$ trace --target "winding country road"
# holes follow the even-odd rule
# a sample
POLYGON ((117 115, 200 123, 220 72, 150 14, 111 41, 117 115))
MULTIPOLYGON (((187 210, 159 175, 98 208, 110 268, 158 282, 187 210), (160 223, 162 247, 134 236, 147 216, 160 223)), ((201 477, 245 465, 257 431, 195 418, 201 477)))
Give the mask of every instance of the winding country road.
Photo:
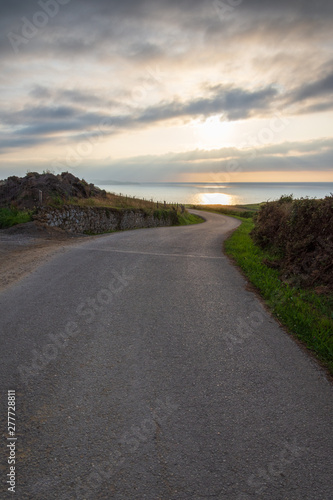
POLYGON ((207 223, 192 226, 138 230, 104 236, 71 247, 1 294, 1 363, 2 429, 6 430, 6 394, 8 389, 17 389, 16 495, 6 492, 7 456, 5 431, 2 443, 4 459, 1 464, 2 498, 33 499, 201 500, 220 499, 333 500, 333 388, 316 364, 277 324, 246 285, 246 281, 222 253, 222 243, 227 234, 239 224, 235 219, 206 213, 207 223))

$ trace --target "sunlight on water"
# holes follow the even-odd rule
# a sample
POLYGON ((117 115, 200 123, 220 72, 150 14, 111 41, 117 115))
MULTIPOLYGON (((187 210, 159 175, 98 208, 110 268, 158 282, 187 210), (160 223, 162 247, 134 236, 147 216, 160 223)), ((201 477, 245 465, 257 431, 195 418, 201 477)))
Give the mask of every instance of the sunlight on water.
POLYGON ((279 199, 281 195, 288 195, 293 193, 295 198, 303 197, 307 196, 321 198, 330 194, 333 190, 333 183, 230 183, 212 184, 213 183, 143 183, 134 185, 128 184, 103 184, 101 185, 97 184, 100 188, 112 193, 120 194, 162 202, 173 203, 193 204, 197 205, 202 204, 219 204, 226 205, 258 203, 270 200, 279 199))
POLYGON ((195 204, 206 205, 214 205, 218 204, 225 205, 231 205, 236 204, 235 198, 231 195, 217 192, 218 193, 209 193, 205 192, 207 193, 198 193, 198 194, 194 196, 195 201, 194 202, 195 204))

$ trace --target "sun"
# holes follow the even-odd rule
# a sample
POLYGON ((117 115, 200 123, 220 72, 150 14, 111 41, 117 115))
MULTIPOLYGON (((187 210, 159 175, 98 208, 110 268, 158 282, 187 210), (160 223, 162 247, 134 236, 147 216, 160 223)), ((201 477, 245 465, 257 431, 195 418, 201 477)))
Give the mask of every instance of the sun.
POLYGON ((223 115, 216 115, 209 118, 203 122, 199 121, 195 121, 193 125, 194 135, 197 142, 197 148, 202 149, 215 149, 228 146, 230 145, 234 126, 231 122, 222 121, 223 115))
POLYGON ((233 196, 225 193, 217 192, 213 192, 215 193, 198 193, 198 195, 196 195, 196 203, 202 205, 230 205, 235 204, 235 201, 233 196))

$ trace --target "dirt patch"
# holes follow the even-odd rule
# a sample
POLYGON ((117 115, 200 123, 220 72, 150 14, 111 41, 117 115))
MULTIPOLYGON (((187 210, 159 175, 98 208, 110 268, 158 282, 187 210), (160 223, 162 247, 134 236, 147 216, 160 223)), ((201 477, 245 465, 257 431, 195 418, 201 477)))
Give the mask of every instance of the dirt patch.
POLYGON ((8 229, 0 230, 0 291, 1 291, 19 281, 57 253, 66 250, 69 246, 82 241, 86 241, 95 237, 80 235, 72 235, 60 229, 54 228, 50 228, 37 222, 30 222, 25 224, 20 224, 8 229))

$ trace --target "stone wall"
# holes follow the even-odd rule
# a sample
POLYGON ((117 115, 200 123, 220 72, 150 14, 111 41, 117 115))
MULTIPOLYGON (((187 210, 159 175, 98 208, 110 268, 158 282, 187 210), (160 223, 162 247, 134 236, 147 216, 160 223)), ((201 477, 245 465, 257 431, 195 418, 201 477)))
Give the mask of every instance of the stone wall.
POLYGON ((97 234, 110 231, 154 227, 169 226, 175 223, 175 214, 170 211, 157 211, 153 214, 148 214, 144 211, 139 209, 125 209, 119 210, 110 208, 94 207, 86 207, 65 206, 58 208, 54 208, 48 207, 40 208, 34 218, 38 221, 46 224, 51 227, 57 227, 73 233, 90 233, 97 234))

